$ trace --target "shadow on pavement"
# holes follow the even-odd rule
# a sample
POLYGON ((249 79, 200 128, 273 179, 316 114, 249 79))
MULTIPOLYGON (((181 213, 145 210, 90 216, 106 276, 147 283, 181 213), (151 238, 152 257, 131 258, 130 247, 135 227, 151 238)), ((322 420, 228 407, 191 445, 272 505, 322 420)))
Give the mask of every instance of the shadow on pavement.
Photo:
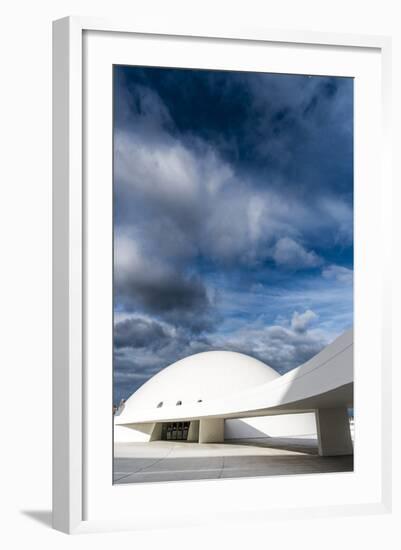
POLYGON ((21 513, 39 523, 48 527, 52 527, 52 511, 50 510, 22 510, 21 513))

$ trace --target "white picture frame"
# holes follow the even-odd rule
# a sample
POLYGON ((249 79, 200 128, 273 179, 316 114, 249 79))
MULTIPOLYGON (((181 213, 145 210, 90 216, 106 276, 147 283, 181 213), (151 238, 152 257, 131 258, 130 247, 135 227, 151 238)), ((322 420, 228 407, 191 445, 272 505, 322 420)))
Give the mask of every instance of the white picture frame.
MULTIPOLYGON (((362 144, 365 152, 380 142, 375 169, 380 184, 371 196, 369 186, 356 211, 356 233, 372 240, 372 251, 361 251, 359 262, 366 261, 372 268, 357 288, 362 297, 372 294, 373 312, 377 313, 377 320, 361 322, 356 332, 356 352, 363 354, 363 341, 376 354, 375 379, 369 391, 378 394, 373 409, 378 415, 372 432, 381 438, 377 453, 369 466, 374 472, 371 492, 363 493, 361 487, 367 478, 361 467, 361 478, 347 498, 326 499, 323 503, 287 506, 284 497, 293 481, 280 478, 270 481, 280 490, 279 484, 286 484, 283 501, 269 508, 269 516, 259 500, 244 508, 238 504, 238 517, 234 503, 219 515, 212 507, 210 513, 199 514, 199 506, 188 506, 188 500, 184 503, 186 512, 179 520, 188 525, 211 521, 266 520, 270 517, 311 517, 323 514, 333 515, 383 513, 391 509, 390 427, 391 423, 391 380, 389 288, 387 284, 390 250, 384 237, 390 234, 386 213, 391 209, 391 191, 389 150, 390 100, 390 38, 382 37, 255 29, 201 29, 169 25, 151 28, 124 21, 107 21, 83 17, 69 17, 54 22, 53 41, 53 363, 53 527, 68 533, 122 529, 144 529, 152 526, 152 501, 147 501, 147 494, 152 494, 153 513, 157 513, 157 500, 166 498, 160 485, 144 486, 120 493, 118 499, 138 506, 138 514, 120 514, 116 501, 107 508, 108 494, 100 491, 94 494, 94 485, 102 486, 101 472, 86 458, 99 443, 91 437, 93 425, 86 401, 90 394, 91 404, 95 401, 87 386, 92 384, 88 364, 88 349, 91 344, 90 304, 87 299, 89 281, 86 274, 89 263, 99 261, 91 257, 91 233, 86 217, 89 210, 92 221, 96 217, 92 194, 85 189, 87 144, 84 132, 87 101, 84 88, 87 76, 83 61, 93 60, 118 40, 145 37, 150 56, 155 60, 161 53, 156 44, 158 40, 177 40, 188 45, 195 42, 202 56, 202 45, 224 44, 229 50, 231 44, 242 46, 271 44, 299 50, 302 55, 319 47, 341 51, 342 57, 361 52, 373 52, 376 60, 375 85, 380 94, 376 98, 377 116, 374 123, 379 130, 374 142, 362 144), (368 228, 369 209, 378 198, 381 202, 377 227, 368 228), (95 43, 88 55, 85 33, 108 38, 106 43, 95 43), (96 514, 87 513, 95 497, 100 503, 96 514), (374 267, 375 254, 381 253, 382 270, 374 267)), ((208 494, 221 496, 221 503, 235 500, 238 479, 219 486, 217 482, 196 482, 197 497, 204 508, 208 494)), ((181 484, 177 491, 181 496, 171 502, 171 510, 180 510, 179 498, 190 499, 194 485, 181 484)), ((256 494, 255 480, 240 480, 243 496, 256 494)), ((358 159, 356 168, 370 172, 372 159, 358 159)), ((360 437, 362 443, 369 419, 362 414, 360 437)), ((110 284, 111 266, 101 284, 110 284)), ((364 134, 357 132, 356 154, 364 134)), ((99 204, 103 208, 109 196, 106 191, 99 204)), ((111 227, 106 223, 102 231, 106 236, 111 227)), ((108 148, 110 136, 99 146, 108 148)), ((105 381, 98 395, 107 390, 105 381)), ((358 405, 363 409, 363 391, 358 405)), ((164 521, 167 526, 171 518, 167 515, 164 521)), ((107 262, 111 257, 103 257, 100 261, 107 262)), ((354 75, 349 67, 347 76, 354 75)), ((358 119, 357 124, 367 123, 358 119)), ((363 70, 368 73, 368 64, 363 70)))

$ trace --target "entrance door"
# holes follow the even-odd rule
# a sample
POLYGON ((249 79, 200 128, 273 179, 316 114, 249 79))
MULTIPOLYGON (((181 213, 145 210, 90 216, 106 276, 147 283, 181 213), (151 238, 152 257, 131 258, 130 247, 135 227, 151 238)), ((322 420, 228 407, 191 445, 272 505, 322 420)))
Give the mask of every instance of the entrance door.
POLYGON ((187 440, 190 423, 189 420, 185 422, 163 423, 162 427, 161 436, 161 440, 174 440, 185 441, 187 440))

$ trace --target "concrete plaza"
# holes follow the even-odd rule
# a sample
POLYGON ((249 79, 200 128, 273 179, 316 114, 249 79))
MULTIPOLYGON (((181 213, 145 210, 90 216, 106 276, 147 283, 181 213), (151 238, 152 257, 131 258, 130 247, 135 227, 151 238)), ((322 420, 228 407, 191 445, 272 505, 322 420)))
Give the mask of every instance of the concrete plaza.
POLYGON ((268 438, 233 440, 220 443, 201 444, 184 441, 157 441, 142 443, 116 443, 114 449, 114 483, 119 484, 168 481, 213 479, 281 475, 344 472, 353 471, 353 455, 324 457, 318 455, 317 439, 295 438, 268 438))

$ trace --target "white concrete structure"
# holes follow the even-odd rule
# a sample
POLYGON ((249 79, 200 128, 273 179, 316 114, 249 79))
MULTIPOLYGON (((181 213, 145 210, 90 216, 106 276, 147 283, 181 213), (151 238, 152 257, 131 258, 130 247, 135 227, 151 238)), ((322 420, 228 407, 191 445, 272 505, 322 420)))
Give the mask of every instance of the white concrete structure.
POLYGON ((304 364, 282 376, 262 362, 243 354, 223 351, 204 352, 187 357, 162 370, 143 385, 127 400, 121 414, 114 418, 114 442, 147 441, 162 439, 185 439, 202 443, 221 442, 227 439, 250 438, 271 436, 278 437, 299 436, 317 433, 320 455, 351 454, 353 450, 346 407, 353 407, 353 330, 342 335, 313 358, 304 364))

